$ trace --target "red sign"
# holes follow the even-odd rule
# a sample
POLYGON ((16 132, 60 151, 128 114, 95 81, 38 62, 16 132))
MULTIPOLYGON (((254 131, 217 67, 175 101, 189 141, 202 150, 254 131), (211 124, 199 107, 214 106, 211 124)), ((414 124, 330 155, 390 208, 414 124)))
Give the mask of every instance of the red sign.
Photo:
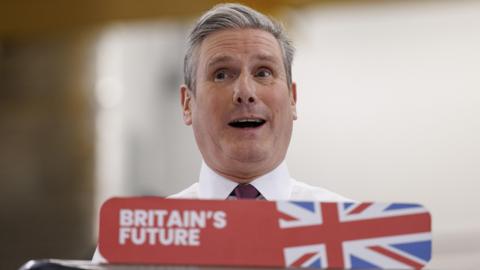
POLYGON ((108 200, 101 208, 99 246, 100 252, 109 263, 185 265, 259 266, 280 267, 317 267, 362 268, 375 266, 382 268, 421 268, 430 260, 431 252, 430 215, 424 208, 416 204, 354 203, 333 203, 244 200, 193 200, 165 199, 154 197, 139 197, 135 198, 116 198, 108 200))

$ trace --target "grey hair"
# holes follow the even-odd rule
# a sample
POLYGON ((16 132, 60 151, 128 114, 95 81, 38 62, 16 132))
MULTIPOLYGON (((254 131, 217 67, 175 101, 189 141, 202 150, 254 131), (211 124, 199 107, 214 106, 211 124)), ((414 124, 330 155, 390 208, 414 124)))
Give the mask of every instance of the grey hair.
POLYGON ((288 87, 291 88, 292 82, 292 64, 294 53, 294 48, 284 29, 281 24, 261 13, 249 7, 239 4, 228 3, 216 5, 208 11, 197 21, 188 38, 188 46, 184 61, 184 83, 195 93, 197 63, 198 56, 194 55, 201 43, 209 34, 226 29, 256 29, 263 30, 270 33, 275 37, 279 44, 282 52, 284 68, 286 73, 287 83, 288 87))

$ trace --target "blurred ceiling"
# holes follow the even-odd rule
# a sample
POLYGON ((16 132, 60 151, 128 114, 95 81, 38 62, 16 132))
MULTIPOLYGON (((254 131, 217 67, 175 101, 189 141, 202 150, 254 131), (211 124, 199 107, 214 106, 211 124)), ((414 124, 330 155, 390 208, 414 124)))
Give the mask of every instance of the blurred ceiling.
MULTIPOLYGON (((205 0, 194 1, 184 0, 169 1, 161 0, 86 0, 82 1, 48 0, 0 0, 0 38, 25 38, 49 35, 66 34, 96 27, 109 23, 130 20, 147 20, 164 18, 189 19, 210 8, 215 4, 223 1, 205 0)), ((276 16, 284 7, 299 8, 314 4, 350 3, 359 1, 307 0, 266 0, 260 1, 249 0, 241 2, 259 10, 276 16)), ((362 3, 372 1, 361 1, 362 3)))

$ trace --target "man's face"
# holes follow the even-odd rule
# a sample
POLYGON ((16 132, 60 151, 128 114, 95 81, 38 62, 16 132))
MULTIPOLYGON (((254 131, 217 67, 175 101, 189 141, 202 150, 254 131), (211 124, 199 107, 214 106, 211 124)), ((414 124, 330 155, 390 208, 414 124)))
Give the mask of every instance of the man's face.
POLYGON ((296 94, 295 83, 289 90, 280 47, 273 35, 262 30, 250 29, 241 30, 224 30, 208 35, 197 49, 197 65, 195 94, 185 86, 181 87, 182 104, 185 124, 192 125, 197 144, 206 163, 219 174, 238 182, 247 182, 274 169, 284 158, 290 141, 293 122, 296 118, 296 94))

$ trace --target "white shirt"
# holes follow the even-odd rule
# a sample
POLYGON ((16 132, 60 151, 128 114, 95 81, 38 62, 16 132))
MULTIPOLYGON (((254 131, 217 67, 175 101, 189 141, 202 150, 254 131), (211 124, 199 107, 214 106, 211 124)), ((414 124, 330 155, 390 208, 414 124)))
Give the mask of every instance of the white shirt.
MULTIPOLYGON (((352 201, 340 195, 323 188, 313 186, 293 179, 290 175, 284 160, 277 168, 266 174, 253 180, 250 184, 256 188, 266 200, 301 200, 324 201, 352 201)), ((177 199, 218 199, 223 200, 228 198, 230 194, 238 184, 216 173, 203 161, 200 172, 199 181, 182 191, 169 197, 177 199)))
MULTIPOLYGON (((319 201, 352 201, 340 195, 323 188, 313 186, 296 180, 292 178, 291 179, 285 160, 279 166, 270 172, 254 180, 250 183, 260 192, 264 199, 269 200, 296 200, 319 201)), ((228 198, 230 194, 238 184, 218 174, 208 167, 205 162, 202 162, 199 178, 199 181, 182 191, 169 197, 175 199, 217 199, 224 200, 228 198)), ((97 248, 92 259, 92 263, 105 263, 106 261, 97 248)))

